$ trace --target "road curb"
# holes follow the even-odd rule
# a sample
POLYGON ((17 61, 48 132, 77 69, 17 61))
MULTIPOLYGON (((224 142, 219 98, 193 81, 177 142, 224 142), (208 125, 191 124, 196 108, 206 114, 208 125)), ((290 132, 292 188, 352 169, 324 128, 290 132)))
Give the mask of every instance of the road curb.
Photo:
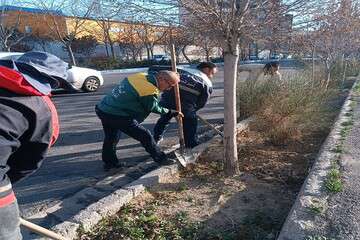
POLYGON ((147 71, 149 67, 142 67, 140 68, 135 68, 121 69, 105 70, 101 71, 102 74, 111 74, 128 73, 133 73, 147 71))
MULTIPOLYGON (((138 68, 134 68, 120 69, 106 70, 102 70, 101 73, 104 74, 109 74, 130 73, 143 72, 148 70, 150 68, 148 67, 140 67, 138 68)), ((181 68, 182 67, 191 67, 191 65, 189 64, 182 64, 178 66, 181 68)), ((223 66, 225 64, 223 63, 215 63, 215 65, 219 66, 223 66)))
MULTIPOLYGON (((160 167, 142 176, 138 179, 124 186, 85 208, 72 217, 65 220, 60 224, 54 226, 51 229, 69 239, 75 239, 77 236, 78 229, 89 231, 103 218, 114 214, 120 210, 122 206, 129 202, 135 197, 143 193, 146 188, 153 186, 171 177, 179 171, 177 163, 173 165, 160 167)), ((216 141, 221 140, 221 136, 215 135, 210 140, 195 147, 192 151, 196 159, 213 143, 216 141)), ((239 130, 247 128, 250 121, 251 120, 247 119, 240 122, 237 126, 239 130)), ((104 184, 107 183, 105 179, 104 184)))
POLYGON ((351 111, 351 106, 354 87, 359 83, 359 76, 357 78, 345 101, 329 135, 322 146, 314 163, 293 205, 277 239, 280 240, 305 240, 317 227, 315 224, 316 214, 310 211, 310 210, 315 203, 321 203, 326 205, 327 200, 330 195, 324 188, 325 182, 329 173, 332 168, 332 161, 336 158, 337 152, 332 151, 334 147, 341 142, 341 129, 344 122, 349 121, 349 116, 346 114, 351 111))

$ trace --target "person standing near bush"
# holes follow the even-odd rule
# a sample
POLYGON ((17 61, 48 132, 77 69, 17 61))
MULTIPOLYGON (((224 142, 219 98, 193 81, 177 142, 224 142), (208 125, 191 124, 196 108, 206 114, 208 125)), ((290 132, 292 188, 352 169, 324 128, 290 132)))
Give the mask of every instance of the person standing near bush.
POLYGON ((277 82, 280 82, 281 80, 281 75, 279 71, 280 68, 279 63, 279 62, 270 62, 266 64, 265 65, 263 69, 263 78, 265 78, 265 80, 277 82))
POLYGON ((22 55, 19 59, 14 62, 9 60, 0 60, 0 239, 13 240, 18 240, 22 239, 19 224, 19 211, 17 201, 14 193, 12 189, 12 184, 20 180, 34 172, 40 167, 41 163, 45 156, 49 147, 54 144, 59 134, 59 127, 56 109, 49 97, 51 92, 51 89, 58 86, 58 82, 56 78, 61 78, 66 79, 68 64, 53 55, 42 52, 29 52, 22 55))
POLYGON ((171 118, 183 114, 176 111, 165 108, 160 106, 158 97, 161 91, 169 90, 179 82, 179 77, 175 72, 167 71, 161 71, 154 75, 148 75, 144 73, 140 73, 131 75, 126 78, 97 104, 96 108, 96 112, 102 123, 105 136, 104 139, 102 153, 102 159, 104 163, 104 170, 107 171, 113 168, 118 168, 124 166, 119 161, 116 154, 116 146, 120 138, 121 131, 122 132, 139 141, 145 149, 157 163, 164 165, 171 164, 174 162, 167 158, 166 154, 159 148, 149 130, 140 125, 151 112, 167 116, 171 118))
MULTIPOLYGON (((180 81, 179 86, 180 90, 181 108, 184 114, 183 125, 184 130, 185 146, 188 148, 193 148, 199 144, 196 136, 197 126, 197 119, 196 112, 205 106, 212 92, 212 84, 211 80, 217 72, 217 68, 215 64, 211 62, 202 62, 197 67, 197 71, 192 74, 185 71, 180 75, 180 81)), ((163 138, 164 133, 171 120, 172 116, 168 115, 162 115, 154 127, 154 137, 157 142, 160 142, 163 138)), ((175 98, 174 91, 165 91, 161 97, 160 104, 165 107, 171 109, 176 109, 175 98)))

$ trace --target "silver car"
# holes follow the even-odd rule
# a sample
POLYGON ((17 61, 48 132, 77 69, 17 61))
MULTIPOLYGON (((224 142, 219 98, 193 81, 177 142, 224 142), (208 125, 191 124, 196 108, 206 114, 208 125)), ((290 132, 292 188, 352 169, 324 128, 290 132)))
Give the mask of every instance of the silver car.
MULTIPOLYGON (((101 72, 93 69, 74 66, 70 66, 68 70, 67 69, 68 77, 64 81, 60 82, 60 88, 67 90, 82 90, 86 92, 94 92, 98 90, 98 88, 104 84, 104 81, 101 72)), ((0 60, 15 60, 19 58, 24 53, 18 52, 0 52, 0 60)))

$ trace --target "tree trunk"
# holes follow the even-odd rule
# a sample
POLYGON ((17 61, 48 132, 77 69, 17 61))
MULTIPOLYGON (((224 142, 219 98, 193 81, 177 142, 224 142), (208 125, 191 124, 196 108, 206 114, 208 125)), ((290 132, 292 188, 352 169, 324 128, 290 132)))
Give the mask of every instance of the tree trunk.
POLYGON ((123 58, 123 54, 124 56, 123 52, 122 47, 120 43, 118 43, 119 55, 119 60, 122 60, 123 58))
POLYGON ((136 62, 137 60, 137 56, 136 49, 132 49, 132 58, 133 62, 136 62))
POLYGON ((109 42, 111 53, 112 59, 116 59, 115 58, 114 43, 113 42, 110 38, 109 36, 108 40, 109 38, 109 42))
POLYGON ((151 46, 150 49, 150 55, 152 59, 154 55, 154 46, 151 46))
POLYGON ((190 65, 191 61, 187 55, 186 54, 186 46, 187 48, 186 44, 182 49, 182 53, 184 57, 190 65))
POLYGON ((255 42, 255 55, 257 60, 259 57, 259 53, 258 44, 259 43, 255 42))
POLYGON ((344 67, 342 81, 342 86, 343 88, 346 79, 347 65, 348 65, 346 61, 344 63, 344 67))
POLYGON ((40 43, 41 47, 44 52, 47 52, 46 45, 47 45, 45 41, 41 41, 40 39, 41 42, 40 43))
POLYGON ((326 67, 326 76, 327 74, 325 89, 329 89, 328 88, 330 84, 331 78, 331 69, 329 64, 327 62, 326 67))
POLYGON ((151 55, 149 47, 147 46, 146 45, 147 57, 147 61, 150 62, 151 58, 150 53, 151 55))
POLYGON ((315 82, 315 45, 312 50, 312 85, 314 88, 315 82))
POLYGON ((231 176, 239 174, 239 170, 237 150, 236 131, 236 87, 237 73, 239 54, 239 47, 237 43, 233 44, 232 49, 225 49, 224 68, 224 170, 226 175, 231 176))
POLYGON ((180 60, 181 49, 178 47, 176 47, 175 51, 176 59, 176 63, 179 64, 180 60))
POLYGON ((107 41, 104 42, 107 58, 108 57, 109 58, 110 57, 108 48, 107 43, 107 41))
POLYGON ((67 43, 66 48, 68 52, 68 54, 71 64, 71 65, 76 66, 76 63, 74 55, 70 44, 68 44, 67 43))

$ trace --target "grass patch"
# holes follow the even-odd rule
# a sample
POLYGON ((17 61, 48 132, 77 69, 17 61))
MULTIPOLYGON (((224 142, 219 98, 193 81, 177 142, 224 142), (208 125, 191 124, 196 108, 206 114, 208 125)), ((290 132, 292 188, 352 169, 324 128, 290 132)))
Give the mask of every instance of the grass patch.
POLYGON ((187 187, 186 183, 181 183, 178 188, 178 191, 181 192, 188 190, 188 185, 187 187))
POLYGON ((337 145, 335 148, 331 149, 332 152, 337 153, 342 153, 343 151, 343 146, 341 145, 337 145))
POLYGON ((335 240, 334 238, 330 238, 323 236, 308 236, 303 240, 335 240))
POLYGON ((346 115, 344 116, 348 117, 352 117, 353 116, 353 112, 348 112, 344 114, 346 115))
POLYGON ((323 201, 315 200, 314 199, 312 203, 309 207, 310 212, 312 212, 314 214, 323 214, 325 212, 326 208, 326 203, 323 201))
POLYGON ((353 120, 351 120, 341 123, 342 126, 345 127, 353 126, 354 123, 353 120))
POLYGON ((354 88, 354 92, 357 94, 360 94, 360 85, 358 82, 354 88))
POLYGON ((324 212, 324 208, 321 206, 315 205, 311 205, 309 208, 312 213, 317 214, 322 214, 324 212))
POLYGON ((96 240, 108 240, 129 239, 134 240, 159 239, 198 239, 196 234, 201 224, 189 221, 186 213, 181 211, 176 213, 168 219, 162 219, 157 216, 154 211, 154 206, 159 203, 154 202, 150 204, 147 204, 142 208, 129 205, 123 207, 119 214, 113 217, 102 220, 92 232, 88 233, 83 233, 81 240, 91 239, 96 240))
POLYGON ((341 140, 345 140, 346 136, 348 135, 350 130, 352 129, 348 127, 345 127, 340 130, 340 134, 341 140))
POLYGON ((342 191, 343 189, 343 185, 341 179, 341 174, 339 170, 334 168, 332 169, 331 169, 327 176, 327 178, 325 182, 325 186, 328 191, 333 193, 337 193, 342 191))
POLYGON ((358 104, 354 101, 351 101, 351 103, 349 105, 351 109, 354 109, 357 105, 358 104))

